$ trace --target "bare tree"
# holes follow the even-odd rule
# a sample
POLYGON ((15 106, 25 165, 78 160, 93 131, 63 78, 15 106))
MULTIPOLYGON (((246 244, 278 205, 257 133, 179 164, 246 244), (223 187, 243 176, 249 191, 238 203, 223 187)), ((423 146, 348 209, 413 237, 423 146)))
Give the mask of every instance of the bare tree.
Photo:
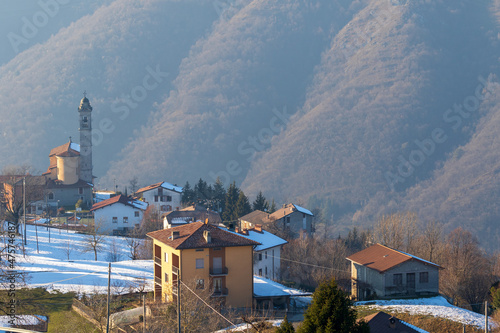
POLYGON ((129 186, 132 193, 134 193, 139 189, 138 184, 138 180, 137 176, 134 176, 129 182, 129 186))
POLYGON ((109 250, 107 258, 108 261, 113 262, 120 261, 121 259, 120 249, 117 243, 115 238, 111 238, 111 241, 109 245, 109 250))
POLYGON ((375 227, 374 232, 375 241, 392 248, 403 251, 410 252, 413 250, 415 237, 418 229, 417 222, 417 217, 415 213, 408 212, 406 213, 398 213, 385 216, 385 215, 381 217, 375 227))
POLYGON ((146 234, 150 232, 163 229, 163 222, 161 218, 161 212, 153 205, 149 205, 149 206, 144 213, 139 230, 138 235, 141 237, 145 237, 146 234))
POLYGON ((94 223, 88 226, 86 232, 86 236, 84 240, 84 245, 81 251, 85 253, 88 252, 94 252, 95 260, 97 262, 97 253, 104 249, 104 245, 105 237, 102 233, 102 221, 94 221, 94 223))
POLYGON ((139 230, 138 228, 134 228, 129 234, 126 240, 127 246, 129 250, 129 257, 131 260, 135 260, 139 259, 140 249, 141 246, 143 242, 143 240, 139 239, 139 230))
POLYGON ((0 212, 2 215, 0 218, 13 222, 16 227, 16 233, 19 233, 20 217, 24 214, 23 209, 24 201, 28 207, 34 202, 42 199, 45 185, 45 176, 32 176, 33 168, 25 165, 23 166, 13 166, 7 167, 2 170, 2 177, 0 177, 0 212))
POLYGON ((69 238, 66 242, 67 243, 65 248, 62 249, 62 251, 66 256, 68 261, 70 260, 70 256, 73 251, 73 247, 70 244, 69 238))

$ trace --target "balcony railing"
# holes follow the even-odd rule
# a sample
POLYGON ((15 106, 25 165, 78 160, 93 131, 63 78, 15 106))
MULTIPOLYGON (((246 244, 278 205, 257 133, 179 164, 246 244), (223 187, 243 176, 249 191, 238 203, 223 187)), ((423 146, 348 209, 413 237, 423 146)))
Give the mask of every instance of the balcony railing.
POLYGON ((154 262, 157 264, 161 265, 162 263, 161 258, 160 258, 156 256, 154 258, 154 262))
POLYGON ((160 277, 155 276, 155 277, 154 279, 156 284, 161 285, 162 283, 162 281, 160 277))
POLYGON ((210 276, 223 276, 228 275, 228 269, 227 267, 223 267, 221 268, 210 268, 210 273, 209 271, 210 276))
POLYGON ((226 288, 217 288, 219 289, 214 289, 211 296, 214 297, 224 297, 228 295, 228 289, 226 288))

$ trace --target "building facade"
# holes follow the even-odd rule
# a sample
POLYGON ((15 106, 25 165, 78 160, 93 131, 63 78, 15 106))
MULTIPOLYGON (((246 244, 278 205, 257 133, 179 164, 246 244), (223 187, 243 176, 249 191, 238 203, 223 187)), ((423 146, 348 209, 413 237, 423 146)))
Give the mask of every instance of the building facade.
POLYGON ((208 223, 195 222, 180 226, 148 233, 149 237, 153 239, 153 244, 155 291, 155 299, 167 302, 175 301, 178 281, 192 286, 201 293, 209 293, 211 298, 217 298, 223 306, 237 308, 248 308, 252 306, 253 294, 253 276, 252 272, 253 248, 261 244, 208 223))
POLYGON ((142 188, 135 192, 135 195, 140 198, 144 201, 153 206, 161 213, 168 212, 175 210, 179 210, 181 207, 182 187, 177 186, 166 182, 161 182, 142 188))
POLYGON ((375 245, 356 253, 347 258, 351 263, 351 296, 358 300, 364 300, 375 296, 381 298, 406 297, 426 296, 437 295, 439 292, 439 272, 442 267, 436 264, 400 251, 395 250, 380 244, 375 245))

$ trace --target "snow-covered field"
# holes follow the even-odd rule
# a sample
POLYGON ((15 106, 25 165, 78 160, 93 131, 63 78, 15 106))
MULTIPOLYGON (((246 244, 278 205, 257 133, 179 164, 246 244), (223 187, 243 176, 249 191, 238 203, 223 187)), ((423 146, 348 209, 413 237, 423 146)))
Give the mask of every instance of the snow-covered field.
MULTIPOLYGON (((476 326, 479 328, 484 328, 485 323, 485 319, 483 315, 451 305, 446 299, 440 296, 436 296, 438 297, 415 299, 390 300, 384 301, 379 300, 363 302, 356 302, 355 305, 359 306, 363 305, 369 308, 384 311, 406 312, 412 315, 428 315, 447 319, 464 324, 476 326)), ((490 329, 495 326, 489 318, 490 329)))
MULTIPOLYGON (((41 226, 37 226, 38 236, 38 251, 37 247, 35 226, 27 225, 27 235, 26 256, 18 252, 15 257, 17 269, 23 270, 29 273, 28 282, 28 287, 44 287, 49 290, 74 291, 79 293, 106 292, 108 281, 108 262, 111 262, 111 284, 112 292, 119 293, 125 293, 131 291, 136 291, 143 288, 148 291, 153 290, 153 271, 154 265, 152 260, 129 260, 129 250, 125 238, 112 236, 106 237, 102 248, 98 253, 98 261, 94 261, 94 252, 82 253, 87 236, 71 231, 50 229, 50 242, 48 228, 41 226)), ((21 243, 21 237, 15 240, 21 243)))

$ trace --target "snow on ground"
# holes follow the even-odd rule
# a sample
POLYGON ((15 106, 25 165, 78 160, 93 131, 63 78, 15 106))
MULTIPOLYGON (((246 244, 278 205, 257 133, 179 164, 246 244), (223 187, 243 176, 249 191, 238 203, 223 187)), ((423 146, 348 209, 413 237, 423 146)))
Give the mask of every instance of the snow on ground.
MULTIPOLYGON (((354 304, 358 306, 363 305, 369 308, 384 311, 406 312, 412 315, 428 315, 447 319, 464 324, 475 326, 479 328, 484 328, 485 322, 484 315, 468 310, 451 305, 443 296, 436 296, 438 297, 415 299, 387 300, 385 301, 380 300, 357 302, 354 304)), ((489 318, 490 328, 496 327, 489 318)))
POLYGON ((311 293, 292 288, 290 288, 266 278, 254 275, 253 279, 254 287, 254 294, 257 296, 307 296, 311 295, 311 293))
MULTIPOLYGON (((111 288, 113 293, 124 293, 144 288, 148 291, 153 290, 153 271, 154 265, 152 260, 129 260, 129 249, 124 237, 106 236, 102 247, 97 256, 98 261, 94 261, 94 252, 82 253, 87 236, 71 231, 43 227, 27 225, 27 237, 26 253, 25 257, 19 250, 16 256, 16 268, 29 273, 28 282, 28 287, 44 287, 50 290, 70 291, 90 293, 97 291, 103 293, 107 292, 108 274, 108 262, 111 262, 111 288), (37 250, 36 233, 38 233, 38 252, 37 250)), ((16 240, 21 243, 20 235, 16 240)), ((1 241, 7 241, 6 236, 1 241)))

